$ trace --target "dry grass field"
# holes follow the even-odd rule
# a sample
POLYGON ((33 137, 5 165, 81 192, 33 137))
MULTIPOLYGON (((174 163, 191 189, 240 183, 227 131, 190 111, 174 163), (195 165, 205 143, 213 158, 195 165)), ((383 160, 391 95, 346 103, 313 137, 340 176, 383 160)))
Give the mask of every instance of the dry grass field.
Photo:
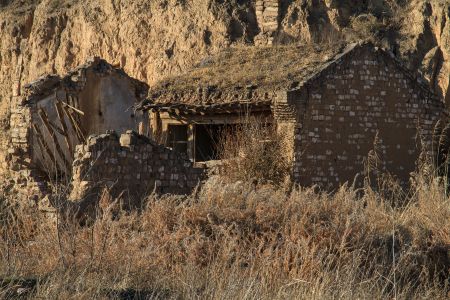
POLYGON ((187 197, 163 196, 150 196, 146 207, 139 212, 127 213, 117 208, 117 203, 99 210, 99 217, 92 225, 81 227, 76 222, 62 221, 57 228, 42 221, 41 216, 18 209, 14 210, 15 218, 4 216, 0 244, 0 295, 4 298, 22 296, 31 298, 62 299, 142 299, 163 298, 186 299, 284 299, 288 298, 321 299, 413 299, 445 299, 449 292, 450 200, 437 180, 417 176, 408 203, 397 208, 395 198, 387 198, 370 188, 358 191, 345 186, 332 195, 307 189, 295 188, 289 192, 269 185, 256 186, 242 182, 227 184, 218 179, 211 179, 202 190, 187 197))
MULTIPOLYGON (((334 193, 321 192, 318 188, 299 188, 281 180, 284 167, 275 163, 278 151, 267 151, 267 147, 257 147, 246 134, 237 134, 235 139, 228 139, 223 147, 224 155, 241 156, 241 167, 232 160, 225 164, 225 175, 212 177, 199 189, 188 196, 149 195, 140 210, 129 212, 120 209, 121 199, 111 199, 106 191, 100 199, 96 220, 81 226, 71 213, 58 215, 56 226, 37 213, 18 206, 4 205, 15 196, 4 194, 1 207, 0 264, 0 298, 77 299, 360 299, 448 299, 450 290, 450 200, 443 178, 437 176, 425 162, 411 178, 411 185, 408 191, 401 190, 391 179, 367 177, 363 189, 345 185, 334 193)), ((259 141, 258 129, 246 130, 259 141)), ((283 146, 270 144, 275 150, 283 146)))

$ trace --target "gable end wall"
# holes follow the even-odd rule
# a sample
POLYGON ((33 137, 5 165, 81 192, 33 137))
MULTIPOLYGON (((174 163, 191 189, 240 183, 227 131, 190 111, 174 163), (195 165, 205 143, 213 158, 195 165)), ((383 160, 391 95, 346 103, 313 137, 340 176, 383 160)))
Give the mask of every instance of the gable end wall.
POLYGON ((429 150, 434 125, 443 116, 444 106, 440 100, 427 91, 416 79, 405 72, 394 59, 389 58, 387 53, 370 47, 360 47, 333 64, 302 88, 307 92, 295 105, 304 106, 306 101, 307 109, 297 115, 294 145, 295 153, 293 175, 295 181, 303 185, 318 184, 323 187, 334 188, 347 181, 352 182, 358 173, 362 175, 367 155, 374 147, 373 143, 377 134, 380 142, 379 153, 382 160, 381 169, 395 175, 404 183, 408 181, 410 172, 415 171, 415 164, 419 154, 418 128, 429 150))

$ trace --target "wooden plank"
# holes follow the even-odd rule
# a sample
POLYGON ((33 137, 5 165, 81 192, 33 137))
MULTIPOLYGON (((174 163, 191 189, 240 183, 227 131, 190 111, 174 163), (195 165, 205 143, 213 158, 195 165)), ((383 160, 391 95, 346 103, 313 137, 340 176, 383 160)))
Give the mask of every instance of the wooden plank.
POLYGON ((50 124, 48 120, 48 117, 46 113, 43 109, 39 109, 38 115, 39 113, 40 118, 50 135, 52 139, 55 146, 55 148, 57 152, 64 164, 67 169, 67 171, 70 171, 71 167, 71 165, 65 156, 63 151, 59 143, 55 133, 50 124))
MULTIPOLYGON (((48 156, 49 156, 50 160, 56 163, 58 163, 57 162, 53 153, 49 147, 45 142, 45 140, 41 131, 37 125, 33 123, 32 122, 32 126, 36 134, 38 142, 41 148, 43 148, 48 156)), ((43 153, 42 153, 43 155, 45 154, 43 153)), ((43 163, 44 165, 44 162, 43 163)))
POLYGON ((74 150, 71 143, 68 129, 67 125, 65 121, 64 112, 62 107, 62 103, 58 100, 55 102, 55 106, 59 120, 60 124, 61 124, 63 132, 64 132, 64 138, 66 143, 67 149, 68 147, 70 154, 71 152, 71 158, 73 161, 74 150))
POLYGON ((57 125, 51 121, 49 120, 47 120, 49 124, 54 130, 60 134, 60 135, 65 136, 65 133, 62 128, 61 128, 57 125))
MULTIPOLYGON (((75 112, 83 116, 85 115, 84 112, 75 107, 74 106, 67 103, 63 101, 60 102, 65 106, 65 107, 70 109, 75 112)), ((68 102, 76 103, 75 102, 75 101, 72 96, 68 95, 70 96, 67 96, 69 100, 68 102)))
POLYGON ((85 142, 85 138, 84 134, 75 118, 73 114, 65 105, 62 106, 63 110, 69 119, 70 123, 76 134, 79 143, 83 143, 85 142))

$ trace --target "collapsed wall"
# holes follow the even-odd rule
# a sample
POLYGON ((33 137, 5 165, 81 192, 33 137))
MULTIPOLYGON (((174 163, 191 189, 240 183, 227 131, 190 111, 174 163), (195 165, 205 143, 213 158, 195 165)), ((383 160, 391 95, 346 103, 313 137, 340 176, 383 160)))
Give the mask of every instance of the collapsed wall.
POLYGON ((122 195, 130 199, 140 200, 140 198, 153 192, 159 193, 188 194, 197 186, 204 176, 204 169, 195 167, 192 162, 179 153, 156 143, 148 138, 130 130, 120 136, 113 131, 100 135, 93 135, 88 138, 86 144, 77 146, 74 163, 71 200, 83 200, 89 197, 98 195, 100 190, 106 187, 110 188, 111 196, 116 197, 122 195))
POLYGON ((10 177, 14 182, 15 187, 18 192, 18 198, 37 204, 50 191, 49 182, 60 182, 71 175, 75 145, 84 144, 88 135, 101 133, 113 129, 124 133, 127 129, 137 128, 142 117, 129 109, 133 105, 146 97, 148 85, 128 76, 124 71, 111 65, 98 57, 93 57, 84 64, 72 70, 63 76, 55 75, 48 75, 26 85, 22 89, 18 88, 11 104, 10 124, 11 128, 8 163, 10 167, 10 177))

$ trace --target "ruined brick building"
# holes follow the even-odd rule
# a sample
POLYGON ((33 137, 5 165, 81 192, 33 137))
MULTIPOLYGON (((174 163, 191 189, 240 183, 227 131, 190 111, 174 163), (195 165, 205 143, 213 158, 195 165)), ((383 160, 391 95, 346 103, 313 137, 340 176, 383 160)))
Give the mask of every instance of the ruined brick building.
POLYGON ((391 173, 403 182, 407 181, 420 152, 430 150, 433 128, 438 120, 448 121, 449 117, 442 100, 432 93, 424 79, 418 74, 407 69, 391 53, 367 43, 360 43, 341 48, 325 49, 285 46, 250 49, 231 49, 216 57, 207 59, 192 71, 184 75, 168 79, 151 89, 149 98, 139 105, 139 109, 148 112, 150 131, 156 135, 161 132, 167 144, 185 152, 194 161, 203 161, 214 157, 214 136, 223 126, 243 122, 248 115, 257 116, 265 122, 272 122, 287 136, 291 151, 293 181, 303 185, 317 184, 326 188, 335 188, 362 173, 368 153, 373 149, 376 136, 384 171, 391 173), (424 141, 425 149, 421 149, 420 140, 424 141))
POLYGON ((432 93, 427 84, 419 74, 409 71, 392 54, 369 43, 360 43, 347 46, 322 49, 306 46, 294 46, 229 48, 215 57, 206 58, 186 74, 164 80, 149 90, 147 98, 147 86, 101 60, 96 59, 63 77, 49 76, 27 86, 22 94, 15 97, 11 118, 12 134, 11 161, 17 183, 27 187, 29 195, 43 189, 45 182, 58 175, 73 176, 74 198, 81 199, 99 182, 114 186, 119 190, 146 192, 156 189, 161 192, 187 193, 203 178, 203 169, 196 167, 196 163, 218 158, 215 144, 221 129, 246 122, 249 116, 274 124, 287 137, 292 165, 292 180, 303 185, 318 184, 325 188, 335 188, 362 172, 365 160, 377 135, 384 169, 405 182, 415 167, 415 163, 420 151, 418 136, 429 146, 432 139, 433 128, 438 120, 448 121, 449 117, 442 100, 432 93))
MULTIPOLYGON (((165 147, 155 145, 151 141, 136 137, 128 130, 136 128, 142 123, 142 115, 132 109, 134 105, 146 97, 148 88, 146 84, 132 78, 119 69, 98 58, 93 58, 85 64, 73 70, 64 76, 52 75, 45 76, 27 85, 16 94, 11 105, 11 134, 10 157, 11 174, 19 191, 27 198, 37 200, 47 193, 51 184, 66 183, 73 179, 73 198, 84 197, 95 187, 105 184, 121 190, 129 189, 135 193, 152 191, 156 185, 162 193, 171 186, 169 192, 187 192, 188 178, 179 173, 186 169, 185 174, 201 174, 201 171, 188 171, 190 163, 174 154, 168 153, 165 147), (171 167, 171 171, 164 172, 164 166, 171 167), (140 187, 143 179, 148 186, 140 187)), ((191 186, 195 186, 198 182, 194 180, 191 186)))

